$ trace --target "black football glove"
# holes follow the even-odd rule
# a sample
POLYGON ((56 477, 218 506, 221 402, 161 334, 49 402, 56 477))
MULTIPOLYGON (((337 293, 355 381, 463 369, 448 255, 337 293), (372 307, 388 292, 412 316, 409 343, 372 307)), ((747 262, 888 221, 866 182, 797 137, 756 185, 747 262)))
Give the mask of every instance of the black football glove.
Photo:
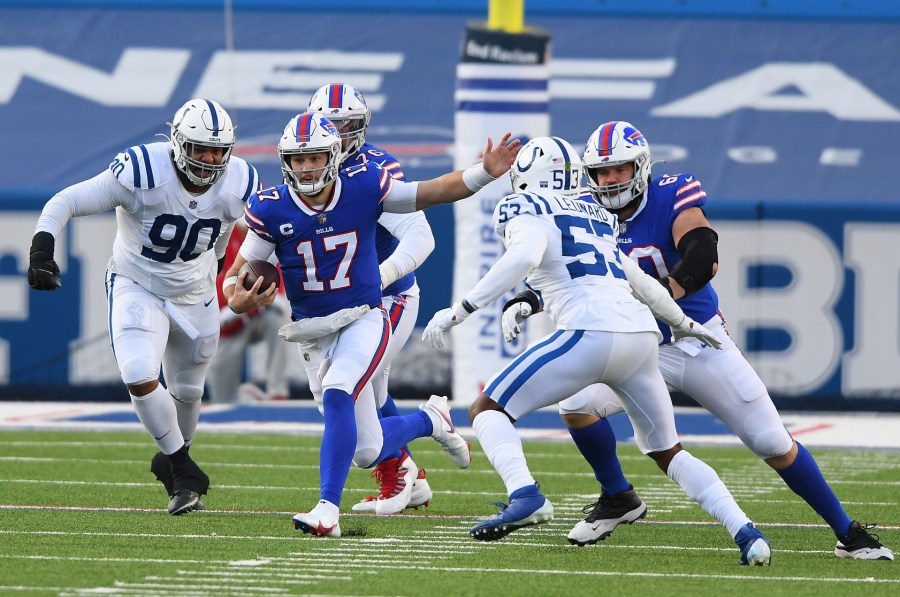
POLYGON ((59 267, 53 258, 55 245, 55 239, 50 233, 42 231, 34 235, 30 251, 30 261, 27 276, 30 287, 37 290, 51 291, 61 288, 61 280, 59 267))

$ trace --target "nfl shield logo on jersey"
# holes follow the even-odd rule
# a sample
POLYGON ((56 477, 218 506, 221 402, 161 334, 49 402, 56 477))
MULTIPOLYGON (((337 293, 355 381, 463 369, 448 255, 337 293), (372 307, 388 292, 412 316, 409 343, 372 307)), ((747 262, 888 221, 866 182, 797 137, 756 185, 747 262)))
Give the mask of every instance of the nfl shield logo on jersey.
POLYGON ((196 200, 191 200, 189 203, 189 209, 197 209, 197 207, 198 205, 196 200))

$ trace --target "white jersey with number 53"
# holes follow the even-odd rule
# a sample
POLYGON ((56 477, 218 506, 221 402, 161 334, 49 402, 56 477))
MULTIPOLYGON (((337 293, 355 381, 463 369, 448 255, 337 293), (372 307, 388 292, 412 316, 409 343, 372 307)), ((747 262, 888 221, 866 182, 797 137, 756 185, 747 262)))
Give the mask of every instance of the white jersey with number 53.
POLYGON ((560 330, 598 330, 616 332, 658 331, 654 317, 648 308, 632 296, 631 287, 621 265, 622 256, 616 244, 617 218, 586 195, 582 196, 551 194, 520 193, 508 196, 499 202, 494 211, 494 226, 497 233, 508 238, 512 235, 533 239, 543 235, 548 242, 540 263, 527 275, 526 284, 540 295, 545 310, 560 330))

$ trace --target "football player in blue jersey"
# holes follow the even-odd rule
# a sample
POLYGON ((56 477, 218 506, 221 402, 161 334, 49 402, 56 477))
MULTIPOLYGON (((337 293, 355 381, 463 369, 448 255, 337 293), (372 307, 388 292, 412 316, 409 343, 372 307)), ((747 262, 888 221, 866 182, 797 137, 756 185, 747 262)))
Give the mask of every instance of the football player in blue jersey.
MULTIPOLYGON (((294 527, 312 535, 340 537, 339 505, 351 462, 365 468, 396 455, 401 446, 416 438, 430 436, 439 442, 455 464, 464 469, 470 462, 469 446, 452 425, 446 398, 433 396, 420 411, 411 415, 379 419, 370 379, 378 370, 390 340, 391 324, 382 303, 382 282, 376 249, 376 225, 383 211, 406 213, 468 197, 508 171, 520 143, 507 133, 496 147, 489 138, 481 162, 467 169, 420 182, 397 181, 377 163, 366 162, 340 170, 342 142, 336 127, 320 113, 304 113, 290 120, 278 145, 285 184, 258 192, 249 199, 245 212, 250 231, 222 286, 231 308, 239 313, 274 301, 275 284, 263 290, 258 279, 248 291, 240 268, 247 260, 268 259, 274 251, 280 262, 293 322, 278 332, 285 340, 297 342, 304 362, 321 362, 314 373, 322 384, 325 426, 320 453, 320 498, 313 510, 295 515, 294 527)), ((413 480, 418 470, 410 470, 413 480)))
MULTIPOLYGON (((614 121, 601 124, 589 138, 583 158, 588 188, 594 199, 619 217, 618 246, 669 292, 686 314, 714 332, 724 346, 720 351, 703 350, 699 342, 692 339, 673 340, 665 324, 658 322, 665 339, 659 348, 659 367, 670 389, 687 394, 728 426, 748 448, 774 468, 791 490, 804 499, 832 528, 838 540, 834 553, 838 558, 893 560, 893 554, 862 526, 850 518, 824 478, 813 456, 787 432, 763 383, 728 334, 715 291, 710 283, 717 270, 717 236, 703 210, 707 195, 698 177, 687 173, 650 178, 650 148, 644 136, 629 122, 614 121)), ((622 473, 615 451, 615 437, 605 417, 623 410, 611 388, 597 384, 560 403, 561 414, 576 444, 593 469, 602 491, 597 502, 586 507, 587 517, 572 529, 567 538, 576 545, 594 544, 608 536, 619 524, 632 522, 644 516, 647 508, 622 473)), ((509 340, 518 333, 518 325, 540 306, 538 296, 519 296, 505 307, 503 319, 504 334, 509 340)))
MULTIPOLYGON (((392 328, 392 335, 379 372, 372 377, 373 390, 381 417, 400 415, 388 389, 388 379, 391 363, 406 343, 416 323, 419 306, 419 289, 414 273, 434 249, 434 237, 424 213, 417 212, 412 214, 382 213, 376 228, 376 246, 382 282, 382 304, 388 313, 392 328)), ((368 142, 366 136, 371 113, 363 95, 350 85, 336 83, 322 86, 311 98, 306 112, 324 114, 335 126, 341 135, 343 152, 341 170, 370 162, 378 164, 396 180, 406 181, 400 163, 389 152, 368 142)), ((402 446, 396 456, 379 462, 371 474, 379 484, 380 493, 366 497, 352 507, 354 511, 391 514, 428 504, 433 495, 423 468, 419 468, 407 501, 403 488, 410 483, 409 476, 415 464, 408 446, 402 446)), ((317 402, 321 406, 321 386, 314 374, 310 379, 310 388, 317 402)))
POLYGON ((440 347, 444 331, 463 322, 475 310, 497 299, 527 275, 526 284, 540 294, 557 331, 534 343, 502 370, 491 378, 469 409, 470 420, 486 455, 503 480, 510 499, 498 514, 471 528, 470 535, 478 540, 498 540, 516 529, 552 519, 553 506, 541 493, 527 466, 521 442, 512 424, 531 411, 557 403, 591 384, 607 383, 621 400, 635 428, 635 439, 642 453, 649 457, 694 500, 725 527, 740 548, 742 564, 768 565, 772 556, 768 541, 743 512, 713 469, 681 447, 675 427, 673 408, 658 363, 656 347, 662 336, 653 314, 666 322, 666 334, 707 345, 702 349, 716 354, 720 341, 683 311, 660 285, 620 252, 616 244, 617 218, 581 192, 582 160, 567 142, 557 137, 537 137, 523 146, 510 172, 514 193, 501 200, 494 211, 494 228, 507 250, 461 302, 434 315, 422 338, 440 347))
POLYGON ((229 236, 250 195, 259 189, 257 169, 232 154, 235 138, 231 117, 216 101, 195 98, 182 105, 170 124, 171 140, 132 147, 119 154, 104 173, 60 191, 43 208, 32 243, 28 280, 33 289, 54 290, 62 285, 53 255, 55 240, 70 218, 116 209, 117 231, 106 279, 110 339, 119 370, 140 421, 153 438, 159 450, 151 461, 151 469, 170 494, 168 512, 176 516, 203 507, 200 497, 208 491, 209 479, 188 454, 198 422, 206 373, 219 341, 219 316, 215 284, 218 263, 221 268, 229 236), (160 384, 161 363, 167 386, 160 384))

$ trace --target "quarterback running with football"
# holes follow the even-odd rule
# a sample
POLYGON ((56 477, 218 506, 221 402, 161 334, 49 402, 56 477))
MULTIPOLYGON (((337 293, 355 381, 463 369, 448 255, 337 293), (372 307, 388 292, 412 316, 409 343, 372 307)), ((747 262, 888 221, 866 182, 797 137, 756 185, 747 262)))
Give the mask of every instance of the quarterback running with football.
POLYGON ((339 508, 351 461, 364 469, 396 454, 401 446, 416 438, 431 436, 439 442, 456 465, 464 469, 470 462, 469 446, 452 425, 446 398, 433 396, 420 411, 411 415, 379 419, 370 379, 379 369, 391 336, 391 325, 382 303, 382 281, 376 249, 376 225, 383 210, 403 214, 468 197, 509 170, 519 143, 506 134, 495 148, 489 138, 482 163, 421 182, 399 182, 377 163, 363 163, 341 170, 342 141, 334 125, 319 113, 304 113, 290 120, 278 145, 285 184, 252 195, 245 211, 250 231, 222 287, 233 311, 240 313, 272 301, 244 288, 239 269, 247 260, 266 259, 274 252, 280 262, 294 321, 279 332, 285 340, 297 342, 304 362, 321 364, 311 373, 321 380, 325 426, 320 453, 320 500, 313 509, 293 517, 296 529, 319 536, 340 537, 339 508))
POLYGON ((28 282, 36 290, 55 290, 62 286, 58 267, 54 259, 55 240, 71 218, 116 210, 117 232, 106 276, 110 341, 121 374, 138 417, 160 450, 151 461, 151 470, 164 485, 170 497, 168 512, 174 516, 203 507, 200 497, 208 491, 209 479, 188 454, 198 422, 206 372, 219 339, 219 311, 216 299, 215 277, 235 221, 242 216, 246 200, 260 187, 256 169, 231 153, 236 139, 230 116, 215 100, 193 99, 183 105, 172 118, 169 141, 134 146, 119 154, 102 174, 58 192, 43 208, 31 246, 28 282), (161 364, 165 387, 160 383, 161 364))
MULTIPOLYGON (((381 368, 371 379, 380 417, 398 416, 399 412, 388 390, 388 379, 392 362, 406 343, 415 325, 419 309, 419 288, 414 272, 433 251, 435 244, 432 230, 423 212, 409 214, 384 213, 379 217, 376 229, 376 246, 381 276, 382 304, 388 314, 393 333, 381 363, 381 368)), ((406 181, 399 161, 385 150, 368 142, 366 136, 371 113, 363 95, 350 85, 335 83, 320 88, 311 98, 306 112, 324 114, 339 131, 342 141, 341 170, 369 163, 378 164, 395 180, 406 181)), ((433 495, 424 469, 416 466, 408 446, 404 444, 393 457, 380 461, 371 474, 379 484, 380 493, 366 497, 352 507, 355 512, 374 512, 380 515, 397 513, 406 508, 415 508, 428 504, 433 495), (411 475, 416 468, 419 472, 415 478, 411 475), (403 490, 408 486, 413 487, 409 493, 403 490)), ((309 375, 310 388, 321 411, 322 389, 316 375, 309 375)), ((310 361, 306 369, 316 371, 318 364, 310 361)))

